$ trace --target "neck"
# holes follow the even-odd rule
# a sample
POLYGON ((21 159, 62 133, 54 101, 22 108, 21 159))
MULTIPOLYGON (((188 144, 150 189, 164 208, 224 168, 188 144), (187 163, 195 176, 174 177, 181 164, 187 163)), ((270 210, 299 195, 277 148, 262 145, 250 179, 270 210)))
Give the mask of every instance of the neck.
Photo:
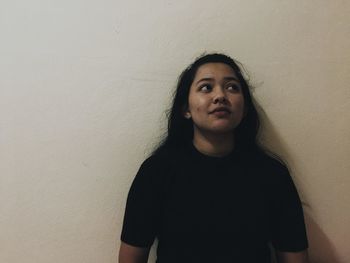
POLYGON ((207 155, 217 157, 221 157, 226 155, 230 153, 234 148, 234 137, 232 133, 219 134, 215 134, 209 133, 206 134, 202 132, 201 133, 194 131, 193 143, 197 150, 207 155))

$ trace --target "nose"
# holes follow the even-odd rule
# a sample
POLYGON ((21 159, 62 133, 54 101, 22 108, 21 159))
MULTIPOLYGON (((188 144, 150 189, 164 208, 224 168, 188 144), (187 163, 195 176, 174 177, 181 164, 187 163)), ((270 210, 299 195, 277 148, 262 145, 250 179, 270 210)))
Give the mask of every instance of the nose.
POLYGON ((227 98, 226 99, 226 94, 222 89, 221 87, 217 87, 215 90, 214 96, 213 99, 214 104, 219 103, 221 103, 226 102, 227 98))

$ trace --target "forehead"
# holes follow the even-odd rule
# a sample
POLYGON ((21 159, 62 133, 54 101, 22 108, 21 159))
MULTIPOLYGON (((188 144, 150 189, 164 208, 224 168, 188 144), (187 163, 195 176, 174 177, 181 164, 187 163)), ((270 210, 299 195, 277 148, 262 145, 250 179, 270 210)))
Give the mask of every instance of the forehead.
POLYGON ((222 63, 207 63, 202 65, 198 68, 198 69, 195 76, 195 80, 200 78, 203 77, 211 77, 216 76, 220 77, 223 76, 227 77, 228 76, 232 76, 236 77, 236 75, 234 71, 229 65, 222 63))

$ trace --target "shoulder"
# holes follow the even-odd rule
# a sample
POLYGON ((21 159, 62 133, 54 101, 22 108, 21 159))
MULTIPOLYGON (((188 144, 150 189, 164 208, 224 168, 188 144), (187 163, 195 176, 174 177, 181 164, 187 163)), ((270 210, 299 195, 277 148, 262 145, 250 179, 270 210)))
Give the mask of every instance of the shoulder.
POLYGON ((263 151, 259 151, 254 154, 248 161, 251 164, 247 167, 251 167, 255 173, 261 175, 261 179, 274 185, 279 184, 283 184, 290 183, 291 177, 289 169, 286 163, 281 159, 277 156, 271 155, 263 151))
POLYGON ((141 166, 152 168, 159 168, 166 167, 170 164, 173 159, 173 155, 170 151, 166 150, 162 150, 164 151, 160 151, 155 154, 152 154, 146 158, 143 162, 141 166))
POLYGON ((154 153, 147 157, 143 163, 144 165, 151 166, 156 166, 166 168, 168 168, 177 164, 188 157, 188 151, 189 150, 184 147, 162 147, 154 153))
POLYGON ((152 177, 153 177, 157 176, 160 172, 160 171, 164 169, 166 165, 165 164, 166 159, 165 158, 158 155, 152 155, 148 157, 141 163, 141 164, 139 168, 138 175, 141 174, 144 176, 146 175, 152 177))
POLYGON ((167 150, 163 150, 149 156, 143 161, 139 169, 139 173, 143 174, 147 174, 149 176, 156 178, 163 177, 169 173, 172 169, 176 165, 177 155, 167 150))
POLYGON ((284 171, 284 172, 288 171, 288 168, 285 162, 278 156, 273 154, 269 154, 265 152, 261 151, 254 153, 252 158, 255 164, 271 171, 280 171, 280 172, 284 171))
POLYGON ((259 162, 264 171, 261 177, 265 184, 270 190, 272 195, 278 195, 277 202, 289 202, 289 204, 293 204, 296 200, 300 204, 300 199, 298 195, 298 191, 293 178, 286 164, 282 161, 267 154, 259 156, 259 162))

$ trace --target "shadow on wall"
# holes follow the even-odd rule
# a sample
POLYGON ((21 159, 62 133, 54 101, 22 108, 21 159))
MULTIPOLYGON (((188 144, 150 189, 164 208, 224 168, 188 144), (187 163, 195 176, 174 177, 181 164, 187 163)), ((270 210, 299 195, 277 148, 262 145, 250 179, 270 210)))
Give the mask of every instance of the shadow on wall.
POLYGON ((305 213, 305 219, 307 230, 308 237, 309 241, 309 251, 310 263, 342 263, 336 253, 335 248, 330 240, 319 226, 311 217, 308 213, 305 213))
MULTIPOLYGON (((326 235, 319 225, 312 219, 311 214, 307 211, 313 211, 309 203, 305 197, 301 188, 297 186, 300 197, 302 201, 309 245, 308 253, 309 255, 310 263, 342 263, 336 253, 335 248, 330 240, 326 235)), ((259 113, 261 119, 262 133, 260 138, 264 145, 269 145, 268 149, 275 151, 282 156, 289 156, 288 152, 286 149, 283 138, 279 135, 264 111, 256 100, 253 100, 256 106, 259 113)), ((271 245, 272 263, 276 263, 277 262, 274 255, 275 251, 271 245)), ((288 162, 286 161, 286 162, 288 166, 288 162)), ((290 163, 292 163, 290 159, 290 163)))
MULTIPOLYGON (((305 212, 305 221, 306 225, 309 244, 309 248, 308 251, 310 263, 343 263, 338 258, 336 254, 335 249, 328 237, 327 237, 323 231, 315 222, 310 216, 309 214, 305 212)), ((275 256, 275 250, 271 245, 270 247, 272 258, 271 263, 278 263, 275 256)))

